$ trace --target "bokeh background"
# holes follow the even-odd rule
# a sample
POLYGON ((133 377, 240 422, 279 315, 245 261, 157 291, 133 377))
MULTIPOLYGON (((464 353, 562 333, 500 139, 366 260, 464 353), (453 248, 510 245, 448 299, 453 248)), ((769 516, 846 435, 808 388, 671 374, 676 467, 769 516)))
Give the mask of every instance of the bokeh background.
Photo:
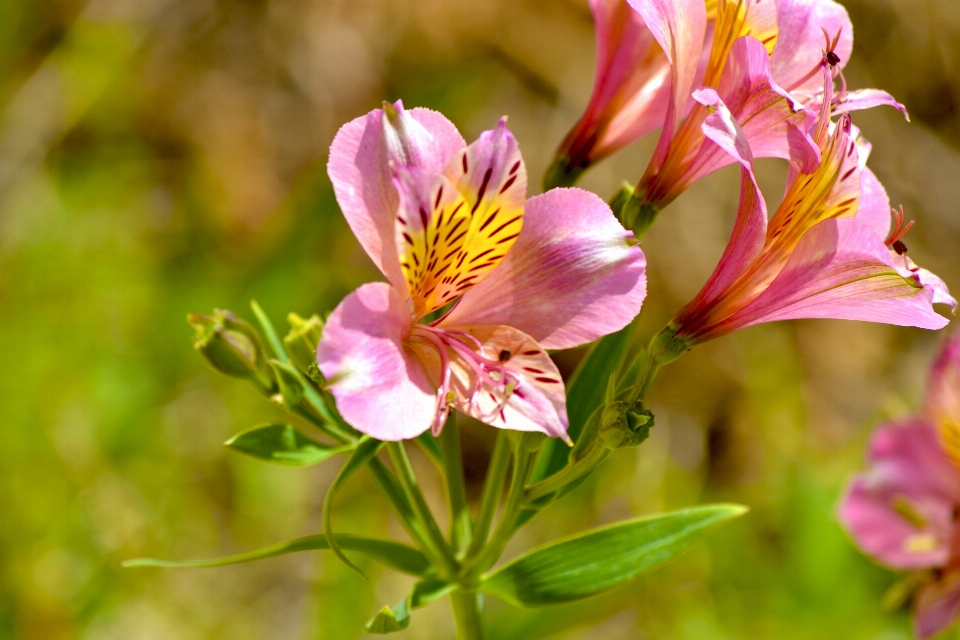
MULTIPOLYGON (((0 4, 0 639, 28 640, 356 639, 366 618, 403 597, 411 581, 368 564, 369 583, 320 552, 232 567, 200 570, 121 569, 121 560, 142 555, 183 558, 224 555, 318 531, 321 499, 340 462, 304 469, 270 467, 226 451, 225 438, 280 414, 243 384, 215 375, 192 349, 185 313, 226 307, 249 317, 248 300, 256 298, 281 327, 286 313, 325 313, 358 284, 378 276, 339 214, 325 170, 326 150, 339 125, 390 99, 440 109, 471 139, 507 113, 536 186, 555 146, 585 105, 593 80, 592 24, 585 0, 3 0, 0 4)), ((880 419, 916 408, 929 364, 944 334, 832 320, 759 326, 694 350, 663 373, 650 396, 658 424, 648 443, 619 453, 578 490, 535 519, 515 540, 506 555, 593 524, 711 501, 740 501, 753 511, 679 560, 614 593, 570 607, 520 611, 489 601, 490 638, 907 640, 910 636, 906 611, 885 609, 881 600, 897 577, 858 554, 833 515, 844 483, 860 465, 867 434, 880 419)), ((846 73, 851 86, 887 88, 911 109, 911 125, 889 109, 856 114, 855 121, 875 144, 871 166, 918 224, 908 239, 912 256, 960 292, 960 4, 953 0, 845 0, 856 27, 855 53, 846 73)), ((673 205, 645 240, 651 284, 640 333, 648 337, 699 289, 721 253, 736 209, 738 177, 730 168, 698 184, 673 205)), ((358 475, 340 494, 334 515, 340 530, 404 536, 366 478, 358 475)), ((654 142, 646 139, 591 171, 583 184, 606 198, 623 179, 637 179, 654 142)), ((453 636, 448 603, 421 610, 398 639, 445 639, 453 636)), ((474 493, 490 452, 491 429, 465 424, 466 461, 474 493)), ((773 204, 783 189, 784 164, 762 162, 762 185, 773 204)), ((418 457, 433 499, 440 497, 436 479, 418 457)), ((568 371, 582 351, 558 357, 568 371)))

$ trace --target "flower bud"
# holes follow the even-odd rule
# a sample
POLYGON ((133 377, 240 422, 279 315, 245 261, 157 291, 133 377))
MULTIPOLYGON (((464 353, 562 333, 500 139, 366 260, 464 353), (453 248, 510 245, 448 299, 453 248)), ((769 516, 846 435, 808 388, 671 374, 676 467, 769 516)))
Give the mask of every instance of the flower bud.
POLYGON ((212 317, 193 313, 187 315, 187 322, 196 329, 194 346, 214 368, 228 376, 265 383, 260 367, 263 356, 259 344, 259 339, 254 329, 247 323, 230 312, 216 309, 212 317))
POLYGON ((645 441, 649 436, 650 430, 654 425, 654 414, 642 406, 641 402, 616 401, 606 405, 600 418, 599 436, 605 446, 612 449, 636 446, 645 441))
POLYGON ((287 318, 291 328, 283 340, 285 346, 292 360, 303 371, 308 371, 316 361, 316 349, 322 334, 323 322, 319 316, 313 315, 308 319, 304 319, 295 313, 290 313, 287 318))

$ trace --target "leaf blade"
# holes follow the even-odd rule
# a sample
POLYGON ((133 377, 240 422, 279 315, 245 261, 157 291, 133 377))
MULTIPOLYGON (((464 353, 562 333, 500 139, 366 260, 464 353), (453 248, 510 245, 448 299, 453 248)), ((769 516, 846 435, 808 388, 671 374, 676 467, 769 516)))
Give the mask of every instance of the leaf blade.
POLYGON ((332 446, 320 444, 307 437, 291 425, 278 423, 259 426, 235 435, 225 442, 225 445, 238 452, 256 459, 278 465, 299 467, 317 464, 334 455, 352 450, 355 445, 332 446))
POLYGON ((355 449, 333 481, 325 497, 321 513, 322 525, 332 552, 348 566, 357 571, 362 576, 367 576, 343 554, 332 531, 332 514, 331 505, 334 497, 339 490, 354 473, 366 465, 371 459, 375 457, 384 443, 364 435, 357 444, 355 449))
MULTIPOLYGON (((242 563, 304 551, 329 550, 329 542, 324 534, 315 534, 244 553, 218 558, 182 561, 145 558, 132 559, 123 562, 123 567, 196 568, 216 567, 242 563)), ((343 549, 360 552, 385 565, 409 575, 422 576, 430 571, 430 563, 420 551, 400 543, 344 534, 336 534, 337 544, 343 549)))
POLYGON ((549 544, 526 553, 485 578, 479 589, 517 606, 544 606, 588 598, 617 587, 679 555, 714 528, 744 513, 747 508, 737 505, 711 505, 687 509, 657 516, 635 519, 600 528, 549 544))

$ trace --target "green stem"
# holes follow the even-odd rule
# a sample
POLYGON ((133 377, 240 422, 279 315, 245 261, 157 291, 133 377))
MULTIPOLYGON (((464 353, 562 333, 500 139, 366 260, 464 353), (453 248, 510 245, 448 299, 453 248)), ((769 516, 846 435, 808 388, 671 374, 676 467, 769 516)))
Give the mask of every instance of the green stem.
POLYGON ((523 500, 526 506, 536 508, 532 503, 541 498, 560 491, 568 485, 594 470, 598 466, 609 456, 611 450, 597 442, 591 450, 583 457, 555 474, 527 488, 524 493, 523 500))
POLYGON ((436 556, 439 563, 438 569, 449 579, 456 575, 459 567, 434 518, 419 487, 415 474, 402 442, 387 442, 386 446, 397 473, 401 485, 413 509, 417 523, 423 526, 424 540, 432 554, 436 556))
POLYGON ((458 640, 484 640, 482 609, 482 595, 472 591, 457 590, 450 594, 456 623, 458 640))
POLYGON ((476 522, 473 533, 473 539, 467 557, 475 557, 480 551, 487 540, 502 493, 511 456, 511 447, 506 434, 503 430, 499 430, 492 455, 487 471, 476 522))
POLYGON ((463 468, 461 447, 456 419, 451 416, 440 435, 439 440, 443 464, 443 472, 446 483, 447 495, 450 507, 450 539, 453 547, 458 556, 462 554, 470 543, 471 533, 471 520, 466 498, 465 487, 465 478, 463 468))
POLYGON ((515 531, 515 523, 521 511, 526 483, 530 473, 535 452, 526 451, 521 447, 517 447, 514 456, 513 470, 510 487, 501 517, 495 530, 489 541, 465 573, 468 582, 476 579, 497 561, 515 531))

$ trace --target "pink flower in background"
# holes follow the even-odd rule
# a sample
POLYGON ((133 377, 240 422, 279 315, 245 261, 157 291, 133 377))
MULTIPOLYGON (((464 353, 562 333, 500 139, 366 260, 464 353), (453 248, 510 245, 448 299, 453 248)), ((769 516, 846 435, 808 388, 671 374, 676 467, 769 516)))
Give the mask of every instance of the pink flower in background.
POLYGON ((544 178, 544 187, 573 184, 588 167, 663 125, 671 90, 669 60, 639 14, 630 7, 626 0, 590 0, 596 34, 596 68, 593 92, 585 112, 560 144, 554 161, 544 178))
POLYGON ((861 320, 934 329, 942 328, 948 321, 933 310, 934 302, 957 306, 940 279, 915 265, 887 244, 890 224, 890 201, 878 180, 865 166, 868 150, 854 141, 849 115, 842 116, 839 123, 831 123, 827 116, 830 105, 824 105, 816 135, 823 160, 812 174, 792 173, 783 201, 768 223, 766 206, 755 179, 751 149, 744 132, 721 102, 703 124, 709 138, 742 164, 742 183, 740 207, 732 236, 715 271, 699 294, 677 314, 672 323, 680 337, 693 343, 705 341, 757 323, 800 318, 831 318, 861 320))
POLYGON ((851 480, 839 509, 840 519, 859 547, 880 562, 894 569, 915 571, 919 586, 914 599, 914 627, 919 638, 928 638, 942 632, 960 616, 960 460, 957 456, 960 383, 960 337, 955 337, 948 342, 933 371, 923 412, 919 415, 885 423, 872 436, 867 454, 867 469, 851 480))
POLYGON ((360 431, 383 440, 409 439, 431 428, 438 434, 451 407, 498 427, 566 437, 567 422, 563 381, 545 349, 563 349, 589 342, 625 326, 638 314, 646 291, 645 256, 599 197, 579 189, 560 189, 526 200, 527 176, 517 143, 503 121, 468 147, 454 126, 439 113, 423 109, 404 110, 400 101, 343 125, 331 147, 328 171, 345 218, 369 256, 390 282, 366 283, 345 298, 329 318, 316 355, 342 416, 360 431), (453 305, 440 319, 429 319, 453 305))
POLYGON ((709 58, 698 90, 692 92, 701 56, 699 45, 707 22, 697 0, 630 0, 666 52, 670 51, 673 93, 658 146, 636 188, 634 215, 645 207, 654 215, 699 179, 735 161, 704 134, 702 124, 719 103, 723 103, 740 125, 756 157, 776 157, 788 160, 798 172, 811 173, 819 160, 818 149, 809 135, 824 96, 821 67, 827 65, 842 87, 831 95, 831 108, 837 113, 889 104, 905 111, 889 94, 876 90, 847 92, 841 71, 852 51, 852 27, 845 9, 831 0, 718 0, 709 58))

